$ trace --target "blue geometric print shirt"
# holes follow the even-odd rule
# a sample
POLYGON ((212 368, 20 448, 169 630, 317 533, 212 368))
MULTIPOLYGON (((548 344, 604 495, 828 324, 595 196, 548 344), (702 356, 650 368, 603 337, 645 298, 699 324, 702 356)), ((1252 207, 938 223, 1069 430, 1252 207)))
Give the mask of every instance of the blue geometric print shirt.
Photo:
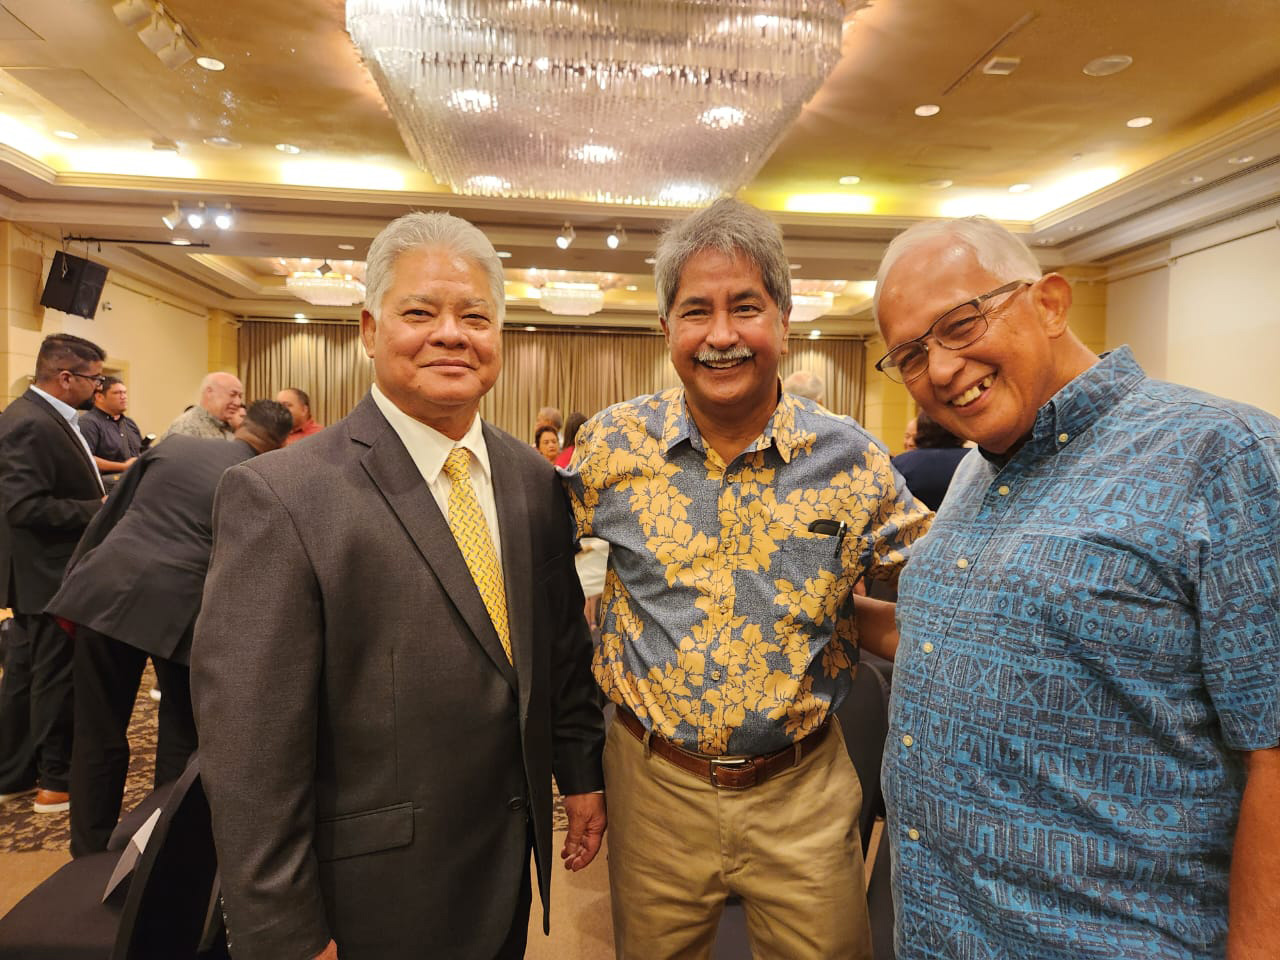
POLYGON ((1031 439, 1002 467, 975 450, 962 462, 929 535, 917 543, 900 583, 898 651, 884 777, 894 861, 897 956, 902 959, 1201 960, 1225 954, 1229 862, 1245 779, 1239 752, 1274 747, 1280 736, 1280 421, 1257 409, 1147 378, 1123 347, 1062 388, 1038 413, 1031 439))

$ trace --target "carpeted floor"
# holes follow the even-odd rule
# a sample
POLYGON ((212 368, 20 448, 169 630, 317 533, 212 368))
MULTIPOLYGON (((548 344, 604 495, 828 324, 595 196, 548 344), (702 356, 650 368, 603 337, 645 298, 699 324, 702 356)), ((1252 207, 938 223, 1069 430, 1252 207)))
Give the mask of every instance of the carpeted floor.
MULTIPOLYGON (((38 814, 33 812, 31 802, 24 798, 0 806, 0 854, 40 851, 69 851, 69 827, 68 814, 38 814)), ((150 690, 156 685, 154 672, 148 663, 141 683, 129 730, 131 758, 122 811, 129 810, 153 790, 154 756, 157 733, 158 705, 150 696, 150 690)))

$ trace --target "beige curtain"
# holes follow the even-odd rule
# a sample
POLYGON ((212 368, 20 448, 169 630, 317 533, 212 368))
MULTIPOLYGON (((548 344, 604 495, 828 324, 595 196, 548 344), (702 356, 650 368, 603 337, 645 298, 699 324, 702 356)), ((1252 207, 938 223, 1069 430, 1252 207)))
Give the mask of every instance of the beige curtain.
MULTIPOLYGON (((660 334, 619 331, 607 333, 506 330, 503 335, 504 368, 496 386, 481 402, 481 415, 491 423, 531 443, 536 411, 545 404, 558 407, 566 417, 574 410, 590 415, 612 404, 679 383, 660 334)), ((313 416, 326 426, 345 416, 367 391, 371 378, 371 363, 364 357, 356 325, 246 322, 240 330, 241 375, 249 398, 273 398, 283 387, 300 387, 311 396, 313 416)), ((802 368, 817 373, 826 382, 827 408, 862 419, 865 350, 861 340, 791 338, 781 372, 783 376, 802 368)))

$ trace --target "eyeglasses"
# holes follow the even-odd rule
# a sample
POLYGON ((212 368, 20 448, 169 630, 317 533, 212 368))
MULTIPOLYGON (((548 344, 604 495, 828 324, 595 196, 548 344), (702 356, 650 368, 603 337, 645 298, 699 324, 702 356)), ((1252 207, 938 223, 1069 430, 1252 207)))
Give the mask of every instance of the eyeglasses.
POLYGON ((69 369, 62 369, 58 372, 68 373, 74 376, 94 382, 96 389, 101 389, 106 380, 106 375, 85 375, 69 369))
POLYGON ((929 338, 947 350, 958 350, 971 345, 981 339, 989 329, 989 314, 982 310, 982 305, 992 298, 1032 285, 1034 281, 1018 280, 976 297, 949 310, 933 322, 925 333, 918 337, 898 345, 876 362, 875 368, 895 382, 906 383, 916 379, 927 371, 929 363, 929 338))

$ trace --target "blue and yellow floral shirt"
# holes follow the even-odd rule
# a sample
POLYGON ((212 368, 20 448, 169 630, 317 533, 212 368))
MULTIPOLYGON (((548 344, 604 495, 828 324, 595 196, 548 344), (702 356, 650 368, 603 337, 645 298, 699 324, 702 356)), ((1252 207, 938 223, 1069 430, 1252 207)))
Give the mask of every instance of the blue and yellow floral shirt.
POLYGON ((894 856, 897 956, 903 960, 1208 960, 1225 954, 1229 868, 1244 779, 1240 752, 1274 747, 1280 739, 1280 421, 1256 409, 1146 377, 1123 347, 1072 381, 1038 411, 1031 439, 1005 464, 973 452, 960 465, 930 533, 901 578, 897 615, 901 631, 883 776, 894 856))
POLYGON ((631 709, 649 729, 691 750, 714 755, 757 755, 778 750, 814 731, 848 691, 856 650, 851 591, 859 577, 893 578, 907 559, 909 545, 927 529, 931 513, 909 495, 883 447, 853 420, 829 413, 808 400, 784 393, 762 435, 728 465, 704 442, 688 412, 682 387, 612 406, 580 429, 573 461, 563 474, 575 511, 578 535, 603 538, 612 548, 602 601, 602 639, 594 663, 595 676, 609 698, 631 709))

